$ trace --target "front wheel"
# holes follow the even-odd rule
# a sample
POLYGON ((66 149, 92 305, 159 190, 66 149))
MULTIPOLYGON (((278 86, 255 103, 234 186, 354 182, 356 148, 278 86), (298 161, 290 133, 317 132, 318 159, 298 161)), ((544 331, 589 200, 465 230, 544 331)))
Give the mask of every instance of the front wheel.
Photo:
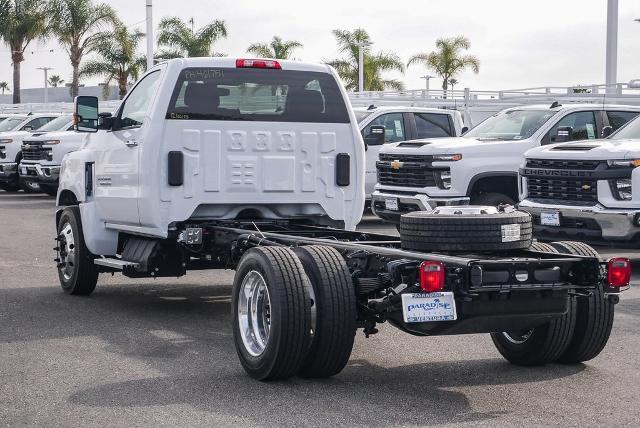
POLYGON ((98 271, 94 261, 95 256, 87 249, 84 239, 79 209, 76 205, 64 209, 58 222, 57 237, 58 244, 56 248, 57 252, 58 273, 61 286, 66 293, 76 295, 90 295, 96 287, 98 276, 98 271))

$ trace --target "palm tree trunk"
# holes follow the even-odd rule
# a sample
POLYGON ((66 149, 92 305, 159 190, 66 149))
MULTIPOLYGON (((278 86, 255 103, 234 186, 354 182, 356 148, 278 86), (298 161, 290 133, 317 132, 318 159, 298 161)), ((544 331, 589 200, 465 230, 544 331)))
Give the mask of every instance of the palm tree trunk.
POLYGON ((122 100, 125 96, 127 93, 127 84, 128 76, 126 75, 121 75, 118 80, 119 90, 119 98, 122 100))
POLYGON ((21 104, 20 87, 20 61, 13 60, 13 104, 21 104))
POLYGON ((448 79, 449 81, 448 77, 444 77, 443 80, 442 88, 443 90, 443 99, 446 99, 447 97, 448 79))
POLYGON ((72 61, 72 66, 73 70, 72 74, 71 95, 72 99, 74 99, 78 96, 79 88, 79 61, 72 61))

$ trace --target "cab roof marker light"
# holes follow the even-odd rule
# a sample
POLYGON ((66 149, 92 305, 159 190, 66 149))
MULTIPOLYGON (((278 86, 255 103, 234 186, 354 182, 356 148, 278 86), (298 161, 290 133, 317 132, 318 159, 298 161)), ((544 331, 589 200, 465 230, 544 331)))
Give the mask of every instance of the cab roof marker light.
POLYGON ((236 68, 253 68, 276 69, 281 69, 281 64, 277 61, 272 60, 256 59, 236 59, 236 68))

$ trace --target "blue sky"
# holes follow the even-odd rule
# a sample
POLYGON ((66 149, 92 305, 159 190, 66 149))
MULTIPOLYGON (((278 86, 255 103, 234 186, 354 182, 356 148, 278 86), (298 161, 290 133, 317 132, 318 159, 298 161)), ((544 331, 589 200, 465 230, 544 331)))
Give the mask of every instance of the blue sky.
MULTIPOLYGON (((296 52, 296 57, 311 61, 336 58, 338 54, 331 30, 364 27, 374 40, 374 49, 397 53, 405 62, 414 53, 432 51, 436 38, 466 35, 472 42, 471 51, 481 59, 480 74, 466 72, 457 76, 460 86, 480 90, 512 89, 538 86, 604 83, 604 69, 606 16, 606 0, 439 0, 351 1, 323 0, 318 2, 283 0, 256 1, 184 0, 180 1, 154 0, 154 17, 156 25, 162 16, 195 17, 197 27, 214 19, 225 19, 230 35, 214 48, 234 56, 244 56, 246 47, 253 42, 267 41, 274 35, 301 41, 305 47, 296 52)), ((640 77, 640 24, 633 19, 640 18, 640 0, 620 0, 619 63, 618 81, 624 82, 640 77)), ((54 67, 52 74, 60 74, 63 79, 70 80, 71 70, 65 52, 53 43, 34 43, 27 50, 27 59, 22 65, 23 88, 42 86, 42 72, 35 69, 42 66, 54 67)), ((116 9, 125 23, 144 30, 144 23, 135 25, 145 19, 145 0, 110 0, 110 4, 116 9)), ((423 88, 425 69, 413 65, 404 75, 389 75, 404 80, 409 89, 423 88)), ((11 84, 11 65, 7 47, 0 48, 0 81, 5 80, 11 84)), ((439 79, 433 79, 432 88, 440 85, 439 79)))

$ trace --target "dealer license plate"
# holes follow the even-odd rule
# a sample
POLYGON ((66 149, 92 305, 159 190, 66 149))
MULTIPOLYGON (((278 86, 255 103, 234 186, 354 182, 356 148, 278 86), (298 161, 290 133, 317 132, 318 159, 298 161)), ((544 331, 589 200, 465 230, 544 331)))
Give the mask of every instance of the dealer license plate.
POLYGON ((435 292, 433 293, 420 293, 414 294, 408 293, 402 295, 402 305, 404 321, 408 323, 443 321, 452 321, 457 319, 456 308, 453 292, 435 292))
POLYGON ((398 211, 398 199, 396 198, 386 198, 385 201, 385 207, 387 210, 398 211))
POLYGON ((20 170, 21 175, 27 175, 27 168, 25 167, 21 167, 21 172, 20 170))
POLYGON ((546 226, 560 226, 560 213, 558 212, 542 212, 541 215, 540 219, 541 221, 541 225, 546 226))

